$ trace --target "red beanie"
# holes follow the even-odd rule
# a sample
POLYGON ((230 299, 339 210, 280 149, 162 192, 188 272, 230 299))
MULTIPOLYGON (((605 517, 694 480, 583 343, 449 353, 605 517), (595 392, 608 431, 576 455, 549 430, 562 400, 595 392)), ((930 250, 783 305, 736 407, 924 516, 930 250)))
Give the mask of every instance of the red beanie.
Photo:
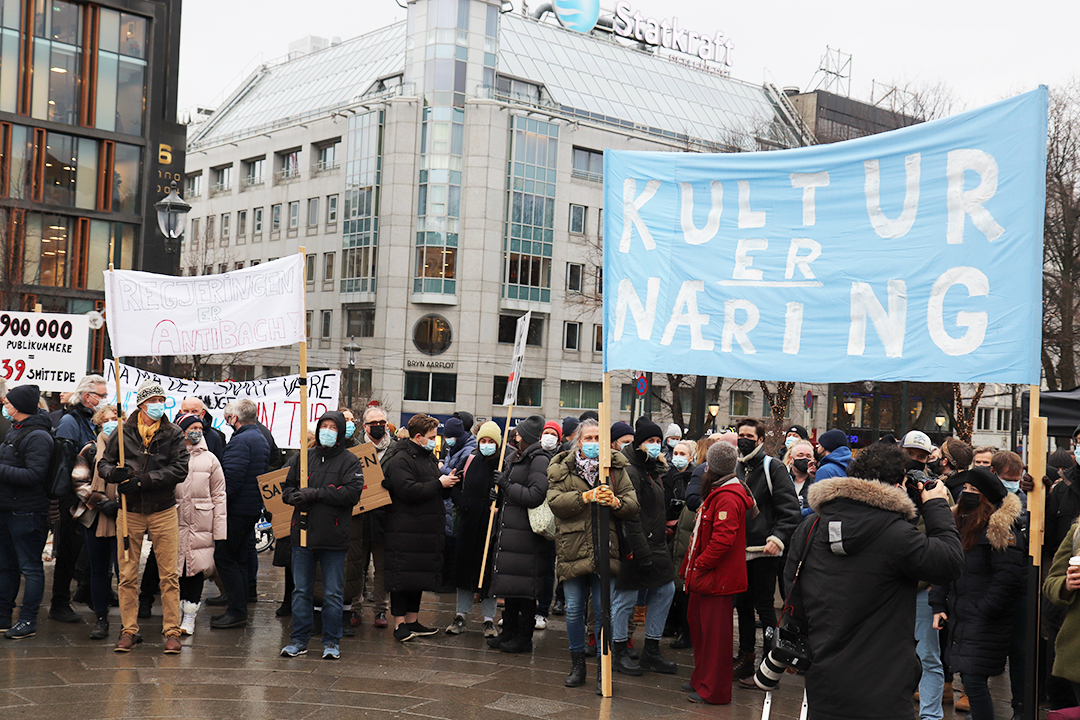
POLYGON ((559 442, 562 442, 562 428, 559 422, 553 421, 549 421, 545 423, 543 430, 552 429, 556 432, 559 442))

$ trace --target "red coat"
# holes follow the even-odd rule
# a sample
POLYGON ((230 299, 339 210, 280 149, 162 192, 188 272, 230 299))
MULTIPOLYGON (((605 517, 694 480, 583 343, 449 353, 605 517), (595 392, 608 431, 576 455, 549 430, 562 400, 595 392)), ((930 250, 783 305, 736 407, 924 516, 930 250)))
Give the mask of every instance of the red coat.
POLYGON ((733 595, 746 591, 748 587, 745 556, 746 514, 753 502, 738 480, 733 478, 710 491, 698 512, 693 536, 680 573, 685 580, 685 591, 710 596, 733 595))

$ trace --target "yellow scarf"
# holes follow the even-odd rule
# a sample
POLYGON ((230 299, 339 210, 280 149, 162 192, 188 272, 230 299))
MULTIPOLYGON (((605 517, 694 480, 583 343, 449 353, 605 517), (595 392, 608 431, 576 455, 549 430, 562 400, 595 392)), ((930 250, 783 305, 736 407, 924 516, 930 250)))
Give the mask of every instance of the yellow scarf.
POLYGON ((148 425, 144 423, 144 417, 142 412, 138 412, 137 423, 138 421, 138 430, 144 442, 144 447, 148 447, 152 439, 160 427, 160 419, 148 425))

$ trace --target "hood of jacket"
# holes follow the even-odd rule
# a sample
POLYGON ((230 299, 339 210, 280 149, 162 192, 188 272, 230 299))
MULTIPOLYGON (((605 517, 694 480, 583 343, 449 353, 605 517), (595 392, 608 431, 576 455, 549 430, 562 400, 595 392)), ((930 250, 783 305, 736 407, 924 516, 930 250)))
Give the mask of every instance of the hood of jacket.
POLYGON ((719 493, 728 493, 738 497, 738 502, 744 505, 748 512, 754 505, 754 500, 746 490, 744 485, 734 474, 730 474, 719 480, 718 483, 711 488, 702 505, 709 503, 717 498, 719 493))
POLYGON ((329 456, 343 450, 346 446, 346 420, 343 413, 336 411, 328 411, 321 416, 316 425, 316 442, 317 448, 321 454, 329 456), (324 420, 330 420, 334 422, 337 429, 337 441, 333 447, 327 448, 323 447, 317 440, 318 430, 324 420))
POLYGON ((852 459, 851 449, 845 446, 840 446, 820 460, 818 466, 828 463, 836 464, 846 470, 852 459))
POLYGON ((910 523, 916 516, 916 508, 904 489, 896 486, 886 485, 875 480, 844 477, 836 477, 814 483, 809 490, 808 499, 811 508, 821 516, 823 532, 827 532, 832 552, 839 555, 856 555, 880 535, 899 516, 910 523))
POLYGON ((1004 499, 1001 506, 991 515, 986 530, 987 539, 992 548, 998 551, 1003 551, 1011 545, 1015 545, 1013 526, 1019 519, 1022 513, 1022 503, 1016 495, 1009 493, 1004 499))

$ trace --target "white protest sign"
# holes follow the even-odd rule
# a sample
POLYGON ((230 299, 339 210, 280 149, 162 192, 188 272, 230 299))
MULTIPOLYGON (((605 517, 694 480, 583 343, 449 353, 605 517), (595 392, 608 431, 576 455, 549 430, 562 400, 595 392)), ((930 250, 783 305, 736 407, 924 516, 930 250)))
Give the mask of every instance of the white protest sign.
MULTIPOLYGON (((144 380, 151 379, 161 384, 166 396, 166 415, 171 420, 178 416, 182 400, 187 397, 198 397, 204 404, 214 420, 214 427, 224 432, 227 439, 232 433, 232 428, 224 423, 224 407, 231 401, 244 398, 254 401, 259 407, 259 421, 270 429, 279 448, 298 448, 300 444, 300 397, 299 374, 266 379, 241 382, 210 382, 189 380, 171 377, 120 364, 120 382, 125 414, 134 411, 137 388, 144 380)), ((308 372, 308 424, 313 428, 321 414, 338 408, 340 370, 308 372)), ((109 403, 115 402, 116 385, 113 361, 106 360, 104 374, 108 381, 109 403)))
POLYGON ((507 386, 503 406, 509 406, 515 404, 517 391, 520 379, 520 374, 523 362, 528 330, 531 322, 531 310, 517 320, 515 344, 510 373, 507 380, 507 386))
POLYGON ((0 373, 10 386, 36 384, 42 392, 73 391, 79 380, 86 374, 89 332, 89 321, 85 315, 20 312, 5 312, 0 315, 0 373))
POLYGON ((203 354, 243 351, 305 342, 303 258, 296 254, 282 259, 223 274, 191 277, 178 277, 124 270, 105 271, 106 317, 113 350, 118 356, 149 356, 203 354))

